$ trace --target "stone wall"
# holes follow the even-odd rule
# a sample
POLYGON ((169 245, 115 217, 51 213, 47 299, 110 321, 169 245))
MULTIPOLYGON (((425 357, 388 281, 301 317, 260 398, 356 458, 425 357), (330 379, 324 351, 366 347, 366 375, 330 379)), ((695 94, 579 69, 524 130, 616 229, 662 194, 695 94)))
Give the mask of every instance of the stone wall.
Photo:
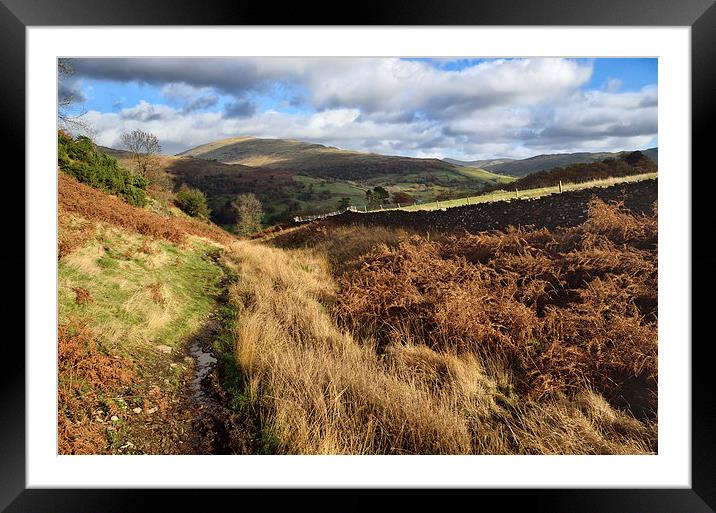
POLYGON ((558 226, 572 226, 580 224, 586 219, 588 203, 595 196, 607 202, 623 202, 625 207, 636 213, 650 213, 657 198, 658 181, 655 179, 606 187, 598 187, 551 195, 535 199, 517 199, 449 208, 440 210, 411 212, 398 210, 366 213, 347 212, 336 216, 324 219, 324 223, 332 225, 343 225, 358 224, 370 226, 408 226, 420 230, 445 232, 465 230, 471 232, 505 228, 510 225, 554 228, 558 226))

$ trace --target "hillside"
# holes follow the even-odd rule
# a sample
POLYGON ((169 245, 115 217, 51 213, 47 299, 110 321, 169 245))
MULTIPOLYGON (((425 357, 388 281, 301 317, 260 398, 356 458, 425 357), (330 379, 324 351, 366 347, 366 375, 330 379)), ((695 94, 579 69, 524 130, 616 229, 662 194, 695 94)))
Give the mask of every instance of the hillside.
POLYGON ((377 176, 423 174, 449 175, 456 172, 456 166, 437 159, 422 159, 365 153, 340 149, 323 145, 283 139, 263 139, 251 137, 238 137, 213 142, 182 152, 178 156, 190 156, 232 164, 240 164, 267 169, 289 170, 296 173, 322 178, 336 178, 346 180, 369 180, 377 176))
POLYGON ((658 164, 658 148, 652 148, 641 151, 645 154, 645 155, 658 164))
MULTIPOLYGON (((295 454, 637 454, 656 452, 657 356, 657 234, 656 215, 649 204, 644 215, 581 196, 570 209, 583 217, 572 228, 503 228, 496 231, 446 234, 411 223, 417 214, 404 213, 401 225, 367 227, 359 224, 312 223, 269 240, 272 247, 253 245, 235 257, 239 275, 232 294, 243 310, 241 327, 236 333, 237 363, 258 392, 251 400, 275 437, 277 452, 295 454)), ((517 202, 498 206, 505 222, 533 202, 517 202)), ((567 202, 572 196, 564 193, 558 201, 567 202)))
POLYGON ((523 190, 557 186, 561 180, 564 184, 586 182, 599 179, 639 175, 657 172, 657 164, 643 153, 639 151, 628 153, 621 153, 616 157, 611 157, 595 162, 571 164, 565 167, 556 167, 549 170, 535 172, 507 185, 487 186, 486 191, 501 189, 506 190, 523 190))
POLYGON ((58 441, 60 454, 171 454, 193 452, 191 435, 202 416, 187 394, 196 366, 189 356, 187 343, 215 308, 224 273, 215 260, 215 254, 236 240, 216 226, 186 217, 179 212, 168 216, 131 205, 121 198, 82 184, 61 171, 58 175, 58 348, 59 355, 58 408, 58 441))
POLYGON ((464 166, 475 167, 486 169, 491 166, 512 162, 518 159, 505 158, 499 159, 490 159, 470 161, 462 161, 455 159, 445 158, 441 160, 460 166, 464 166))
POLYGON ((180 153, 179 156, 189 156, 231 164, 240 164, 267 170, 279 170, 321 179, 360 183, 364 185, 391 185, 403 183, 435 184, 449 187, 453 185, 464 186, 477 185, 471 182, 487 180, 500 180, 494 173, 477 179, 460 172, 462 167, 437 159, 429 159, 392 156, 344 150, 338 148, 292 140, 276 139, 262 139, 250 137, 239 137, 212 142, 180 153))
MULTIPOLYGON (((510 182, 514 179, 473 167, 457 166, 435 159, 419 159, 378 155, 342 150, 321 145, 288 140, 241 137, 212 142, 172 156, 163 156, 158 159, 161 167, 172 176, 175 191, 183 182, 205 192, 212 213, 211 220, 227 228, 235 221, 231 203, 239 194, 248 192, 255 193, 264 206, 264 225, 270 225, 288 220, 295 216, 333 211, 343 198, 348 198, 352 205, 363 207, 366 202, 366 191, 376 186, 384 187, 390 194, 402 192, 419 202, 432 201, 439 197, 463 197, 479 193, 487 186, 510 182)), ((101 151, 114 156, 127 166, 131 166, 128 153, 100 146, 101 151)))
MULTIPOLYGON (((475 206, 474 224, 465 223, 458 208, 430 213, 400 212, 400 221, 367 226, 329 222, 308 224, 271 239, 270 243, 237 240, 213 225, 173 212, 164 216, 58 174, 58 437, 60 454, 652 454, 657 451, 656 237, 655 182, 594 191, 606 200, 623 199, 631 211, 593 199, 589 192, 563 194, 541 202, 560 202, 561 208, 540 207, 538 200, 475 206), (452 217, 460 228, 451 235, 443 226, 422 222, 452 217), (518 229, 505 226, 530 222, 540 220, 542 228, 518 229), (500 216, 495 224, 485 208, 500 216)), ((386 219, 396 213, 364 214, 361 220, 386 219)), ((182 161, 190 175, 193 158, 168 159, 164 162, 182 161)), ((206 176, 231 172, 217 164, 206 176)))
MULTIPOLYGON (((471 162, 465 162, 453 159, 444 159, 445 161, 458 165, 479 167, 498 174, 519 177, 523 177, 535 172, 547 170, 556 167, 564 167, 574 164, 601 161, 607 158, 615 158, 627 152, 598 152, 594 153, 584 152, 579 153, 538 155, 525 159, 503 159, 483 160, 471 162)), ((658 163, 658 148, 650 148, 641 152, 654 161, 658 163)))

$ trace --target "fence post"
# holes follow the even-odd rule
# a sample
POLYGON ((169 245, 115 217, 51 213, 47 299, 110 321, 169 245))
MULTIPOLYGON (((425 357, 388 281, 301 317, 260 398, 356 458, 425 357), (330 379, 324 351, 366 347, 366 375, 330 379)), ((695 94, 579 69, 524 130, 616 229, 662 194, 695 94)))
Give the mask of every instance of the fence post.
POLYGON ((436 200, 436 208, 439 208, 439 202, 440 201, 436 200))
POLYGON ((400 208, 400 203, 397 203, 397 207, 400 208))
POLYGON ((519 199, 519 195, 518 190, 519 189, 515 188, 516 198, 519 199))
POLYGON ((367 205, 364 205, 364 212, 367 213, 367 205))
POLYGON ((559 193, 561 194, 563 191, 562 183, 560 179, 559 184, 559 193))

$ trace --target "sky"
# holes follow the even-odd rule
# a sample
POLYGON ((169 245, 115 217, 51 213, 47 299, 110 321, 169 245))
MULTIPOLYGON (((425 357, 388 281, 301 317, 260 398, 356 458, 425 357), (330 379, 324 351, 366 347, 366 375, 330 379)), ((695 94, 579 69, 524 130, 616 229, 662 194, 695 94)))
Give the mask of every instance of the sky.
POLYGON ((92 128, 97 144, 119 148, 120 133, 138 128, 157 135, 165 154, 174 154, 211 141, 240 136, 294 139, 347 149, 393 155, 471 160, 498 158, 522 158, 548 153, 611 151, 642 149, 657 146, 657 59, 595 59, 539 58, 492 59, 456 58, 435 59, 369 58, 110 58, 70 59, 74 73, 58 82, 58 98, 73 97, 73 110, 92 128))

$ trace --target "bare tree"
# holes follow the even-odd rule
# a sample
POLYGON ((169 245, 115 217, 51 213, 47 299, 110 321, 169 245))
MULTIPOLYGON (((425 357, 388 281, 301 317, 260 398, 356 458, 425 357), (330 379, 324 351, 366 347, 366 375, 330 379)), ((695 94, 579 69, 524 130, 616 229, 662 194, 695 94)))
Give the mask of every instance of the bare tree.
POLYGON ((58 61, 58 108, 57 115, 59 128, 84 135, 94 140, 96 134, 90 125, 85 122, 82 117, 86 112, 83 108, 78 112, 74 112, 74 107, 77 103, 77 99, 70 88, 62 87, 64 83, 74 75, 74 69, 70 60, 61 57, 58 61))
POLYGON ((136 129, 129 132, 125 132, 121 134, 121 141, 122 147, 130 152, 132 156, 132 161, 135 166, 135 172, 142 177, 146 177, 157 165, 157 157, 161 151, 161 146, 156 136, 151 133, 136 129))
POLYGON ((253 193, 245 193, 238 196, 232 205, 236 213, 236 228, 239 235, 246 237, 260 230, 261 230, 262 206, 260 202, 253 193))

